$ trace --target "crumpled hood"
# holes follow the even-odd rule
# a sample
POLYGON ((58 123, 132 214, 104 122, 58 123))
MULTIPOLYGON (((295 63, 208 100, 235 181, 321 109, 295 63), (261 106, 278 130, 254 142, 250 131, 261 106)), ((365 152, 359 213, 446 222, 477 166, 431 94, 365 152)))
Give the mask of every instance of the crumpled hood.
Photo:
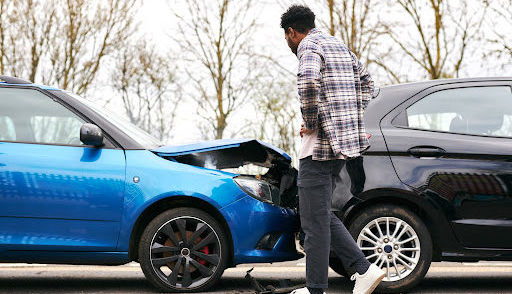
POLYGON ((222 139, 218 140, 208 141, 191 144, 175 146, 164 146, 153 149, 152 151, 162 157, 171 157, 176 159, 180 162, 208 168, 220 169, 229 168, 236 168, 250 163, 261 166, 270 167, 280 163, 290 165, 291 161, 291 157, 281 149, 261 141, 253 139, 222 139))

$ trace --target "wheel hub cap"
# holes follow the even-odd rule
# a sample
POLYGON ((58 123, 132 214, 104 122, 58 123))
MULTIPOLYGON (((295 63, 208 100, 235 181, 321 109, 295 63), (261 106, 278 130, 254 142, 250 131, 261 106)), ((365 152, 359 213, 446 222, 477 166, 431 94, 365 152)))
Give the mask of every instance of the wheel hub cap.
POLYGON ((357 244, 366 256, 369 261, 381 268, 387 273, 383 280, 389 282, 397 281, 402 279, 409 275, 416 267, 419 261, 420 253, 420 242, 418 236, 412 227, 404 221, 395 217, 380 217, 369 222, 361 231, 357 239, 357 244))
POLYGON ((187 248, 183 248, 181 251, 181 255, 184 256, 189 256, 190 254, 190 250, 187 248))

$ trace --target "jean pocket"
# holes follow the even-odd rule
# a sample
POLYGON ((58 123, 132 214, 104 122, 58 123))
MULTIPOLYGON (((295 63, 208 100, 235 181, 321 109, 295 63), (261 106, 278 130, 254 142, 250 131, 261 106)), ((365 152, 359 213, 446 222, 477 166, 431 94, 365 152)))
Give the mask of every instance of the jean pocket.
POLYGON ((327 167, 323 162, 314 161, 309 158, 304 159, 306 160, 301 160, 299 167, 297 185, 300 187, 308 187, 326 184, 329 183, 330 177, 329 169, 327 167))

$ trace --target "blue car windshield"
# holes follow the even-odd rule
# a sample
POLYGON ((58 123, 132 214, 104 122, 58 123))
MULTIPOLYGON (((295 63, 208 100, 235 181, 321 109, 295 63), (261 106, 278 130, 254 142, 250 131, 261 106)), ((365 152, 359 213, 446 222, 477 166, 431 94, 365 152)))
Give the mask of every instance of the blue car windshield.
POLYGON ((113 113, 106 110, 102 107, 71 92, 66 91, 66 95, 67 94, 78 100, 83 104, 90 108, 97 113, 109 121, 117 127, 128 136, 134 140, 146 149, 152 149, 163 145, 163 143, 145 131, 128 121, 118 115, 113 113))

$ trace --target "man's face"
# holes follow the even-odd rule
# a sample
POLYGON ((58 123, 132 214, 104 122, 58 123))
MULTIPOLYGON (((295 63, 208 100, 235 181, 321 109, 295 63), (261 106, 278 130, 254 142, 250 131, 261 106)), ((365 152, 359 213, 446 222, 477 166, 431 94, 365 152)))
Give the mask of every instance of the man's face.
POLYGON ((291 51, 296 55, 297 53, 297 49, 300 42, 301 41, 297 39, 297 32, 292 28, 288 28, 285 32, 285 38, 291 51))

